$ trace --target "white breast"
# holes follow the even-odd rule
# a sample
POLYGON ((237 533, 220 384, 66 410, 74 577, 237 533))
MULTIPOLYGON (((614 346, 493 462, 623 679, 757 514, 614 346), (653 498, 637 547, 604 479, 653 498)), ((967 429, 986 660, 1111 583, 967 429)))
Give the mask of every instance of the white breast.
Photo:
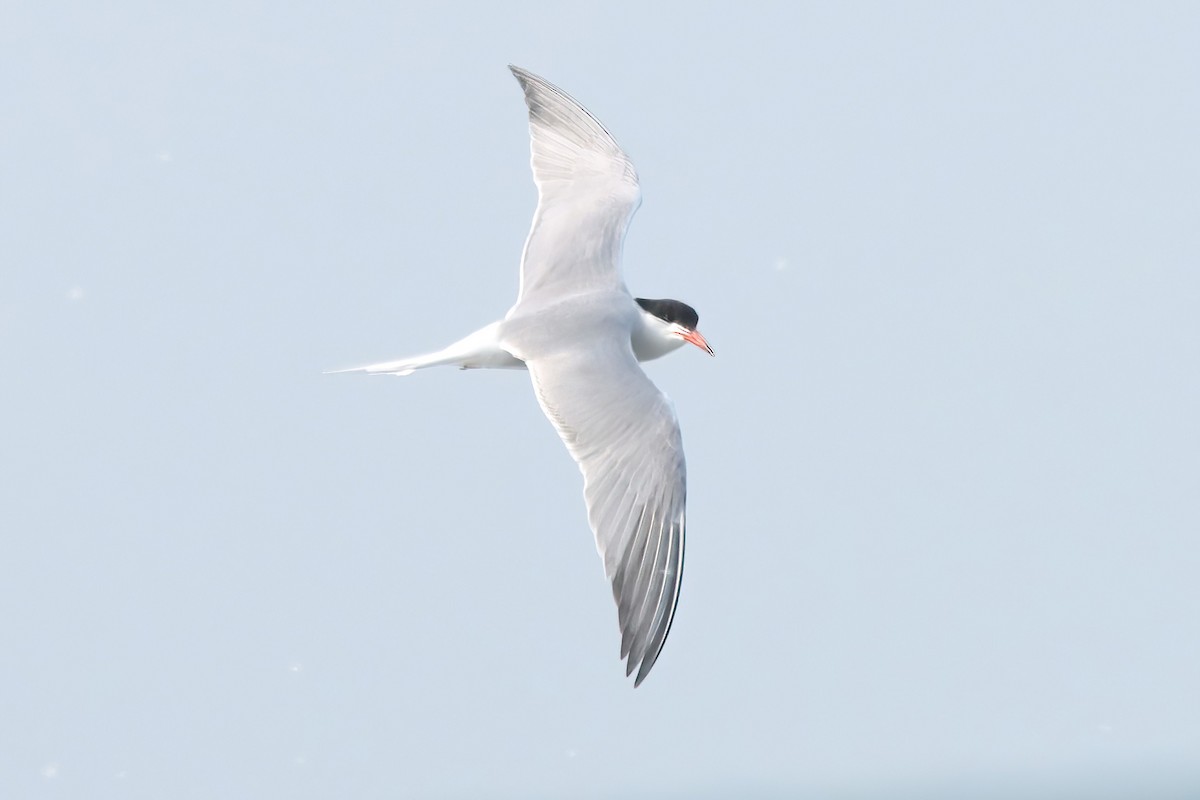
POLYGON ((639 362, 649 361, 663 356, 679 348, 685 343, 683 339, 673 332, 673 326, 657 317, 639 309, 639 322, 635 324, 631 339, 631 343, 636 357, 639 362))

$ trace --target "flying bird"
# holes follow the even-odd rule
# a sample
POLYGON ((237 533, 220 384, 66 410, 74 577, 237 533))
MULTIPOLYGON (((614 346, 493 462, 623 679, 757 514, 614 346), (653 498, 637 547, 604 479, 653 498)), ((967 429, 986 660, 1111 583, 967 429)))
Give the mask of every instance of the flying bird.
POLYGON ((526 70, 509 65, 524 92, 529 114, 532 171, 539 199, 522 256, 517 301, 503 318, 434 353, 339 371, 402 375, 431 366, 528 369, 538 403, 583 472, 588 519, 616 602, 627 676, 637 670, 635 686, 640 685, 655 663, 667 638, 678 602, 684 555, 686 468, 679 425, 671 402, 649 379, 637 363, 658 358, 690 342, 712 356, 713 350, 697 329, 697 311, 679 300, 634 298, 623 282, 620 264, 626 230, 642 199, 634 164, 599 121, 564 91, 526 70))

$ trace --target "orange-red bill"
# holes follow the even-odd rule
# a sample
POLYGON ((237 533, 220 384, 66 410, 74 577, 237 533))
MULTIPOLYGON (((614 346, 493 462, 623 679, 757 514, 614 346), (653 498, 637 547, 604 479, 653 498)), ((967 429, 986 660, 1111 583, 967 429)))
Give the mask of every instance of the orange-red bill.
POLYGON ((711 356, 716 356, 713 350, 698 330, 693 330, 685 333, 681 334, 681 338, 705 351, 711 356))

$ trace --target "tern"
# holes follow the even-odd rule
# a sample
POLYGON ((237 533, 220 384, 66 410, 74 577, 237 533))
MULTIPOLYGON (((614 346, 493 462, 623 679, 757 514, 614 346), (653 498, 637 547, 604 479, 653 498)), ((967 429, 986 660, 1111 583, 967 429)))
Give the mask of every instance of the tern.
POLYGON ((686 471, 681 435, 673 405, 640 368, 639 362, 658 358, 690 342, 712 356, 713 350, 697 329, 698 314, 691 306, 676 300, 635 298, 625 286, 619 265, 628 224, 641 202, 638 178, 632 162, 601 123, 566 92, 526 70, 509 65, 524 92, 529 118, 532 172, 539 199, 521 259, 518 299, 503 318, 434 353, 339 371, 402 375, 437 365, 528 370, 538 403, 582 471, 588 518, 616 603, 627 677, 637 670, 634 686, 640 685, 656 662, 670 630, 679 597, 684 556, 686 471))

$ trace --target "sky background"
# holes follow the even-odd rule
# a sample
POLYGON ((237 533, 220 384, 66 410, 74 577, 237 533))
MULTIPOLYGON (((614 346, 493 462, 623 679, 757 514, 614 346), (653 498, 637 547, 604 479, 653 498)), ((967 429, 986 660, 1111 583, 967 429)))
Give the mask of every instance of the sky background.
POLYGON ((0 8, 0 796, 7 798, 1028 797, 1196 797, 1200 783, 1200 7, 1193 3, 190 3, 4 3, 0 8), (635 295, 679 298, 698 308, 715 360, 689 348, 646 368, 677 405, 689 461, 689 541, 681 604, 662 658, 641 689, 623 677, 615 610, 586 524, 579 474, 518 372, 427 371, 400 380, 321 372, 436 349, 503 314, 515 298, 518 260, 536 198, 529 172, 525 109, 510 61, 559 83, 599 117, 637 163, 645 199, 626 244, 626 280, 635 295))

